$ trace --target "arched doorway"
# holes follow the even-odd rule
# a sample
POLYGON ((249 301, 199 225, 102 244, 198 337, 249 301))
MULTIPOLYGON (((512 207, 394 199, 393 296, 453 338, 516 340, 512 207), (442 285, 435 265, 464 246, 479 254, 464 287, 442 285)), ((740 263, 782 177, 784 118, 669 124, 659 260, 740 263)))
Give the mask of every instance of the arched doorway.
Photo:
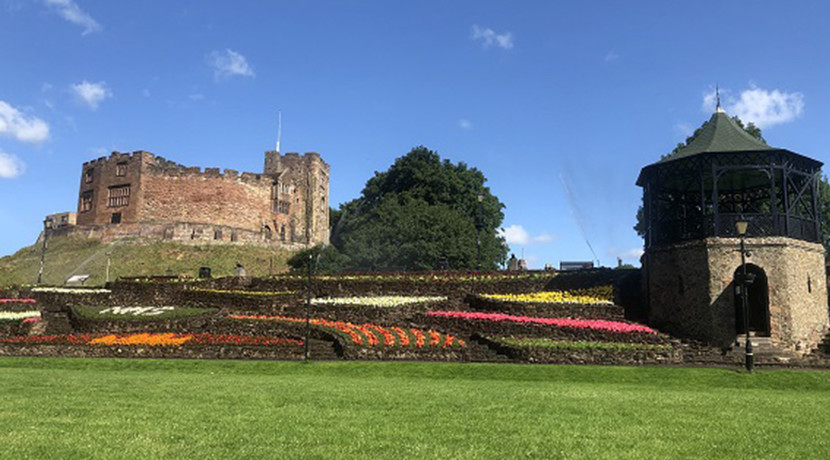
MULTIPOLYGON (((747 302, 749 331, 757 336, 769 336, 770 331, 768 285, 767 277, 763 269, 753 264, 745 264, 749 280, 754 277, 752 283, 747 284, 747 302)), ((739 266, 734 273, 735 284, 734 289, 736 334, 742 334, 746 333, 742 299, 743 292, 739 280, 743 270, 739 266)))

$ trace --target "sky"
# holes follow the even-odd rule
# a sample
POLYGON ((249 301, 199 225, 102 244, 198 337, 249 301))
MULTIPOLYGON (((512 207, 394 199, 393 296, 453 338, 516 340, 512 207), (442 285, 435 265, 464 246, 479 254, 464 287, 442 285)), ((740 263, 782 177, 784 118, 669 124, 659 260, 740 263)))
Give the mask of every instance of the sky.
POLYGON ((76 210, 82 163, 116 151, 145 150, 185 165, 261 172, 264 152, 276 146, 278 110, 282 115, 281 152, 319 152, 331 168, 331 204, 357 199, 368 178, 421 144, 445 158, 481 169, 491 191, 505 204, 503 231, 512 251, 535 269, 562 261, 597 261, 609 267, 621 260, 638 266, 643 242, 632 229, 643 192, 635 184, 639 170, 669 151, 712 115, 716 85, 727 113, 758 124, 769 143, 826 162, 830 151, 830 27, 830 2, 644 1, 633 2, 465 1, 210 1, 0 0, 0 256, 34 243, 46 214, 76 210))

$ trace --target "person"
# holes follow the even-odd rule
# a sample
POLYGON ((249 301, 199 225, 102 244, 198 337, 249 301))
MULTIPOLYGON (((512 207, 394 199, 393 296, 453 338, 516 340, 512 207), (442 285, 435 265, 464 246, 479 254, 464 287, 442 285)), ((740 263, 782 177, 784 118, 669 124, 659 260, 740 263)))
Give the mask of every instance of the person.
POLYGON ((238 277, 245 277, 246 273, 245 269, 243 265, 239 263, 236 264, 235 272, 235 276, 238 277))
POLYGON ((516 258, 515 254, 511 254, 509 261, 508 259, 507 267, 508 271, 518 271, 519 267, 518 259, 516 258))

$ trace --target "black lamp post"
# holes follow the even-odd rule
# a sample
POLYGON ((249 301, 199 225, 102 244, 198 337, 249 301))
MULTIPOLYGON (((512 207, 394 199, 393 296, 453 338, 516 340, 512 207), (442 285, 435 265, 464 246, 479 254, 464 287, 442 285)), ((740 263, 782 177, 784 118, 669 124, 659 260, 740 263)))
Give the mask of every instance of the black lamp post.
POLYGON ((737 232, 740 237, 740 242, 741 264, 742 267, 740 279, 741 291, 741 298, 743 311, 745 331, 745 365, 748 372, 752 372, 754 367, 754 357, 753 348, 750 337, 748 305, 747 298, 748 297, 747 286, 753 281, 748 277, 746 265, 746 257, 751 256, 745 245, 745 236, 748 225, 748 221, 743 220, 736 221, 736 228, 737 232))
POLYGON ((307 274, 306 299, 306 309, 305 313, 306 319, 304 345, 304 360, 308 361, 310 358, 309 340, 310 330, 310 316, 312 288, 312 273, 313 255, 309 253, 308 260, 307 274))
POLYGON ((482 221, 484 195, 480 192, 477 196, 477 211, 475 223, 476 234, 477 254, 476 258, 477 264, 476 266, 478 271, 482 270, 481 255, 481 232, 483 229, 484 225, 482 221))

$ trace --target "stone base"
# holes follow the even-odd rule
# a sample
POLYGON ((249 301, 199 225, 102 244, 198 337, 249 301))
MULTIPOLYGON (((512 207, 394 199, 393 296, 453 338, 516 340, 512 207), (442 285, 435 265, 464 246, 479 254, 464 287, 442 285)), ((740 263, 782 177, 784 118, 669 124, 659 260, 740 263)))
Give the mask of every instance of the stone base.
MULTIPOLYGON (((649 248, 644 257, 644 269, 649 325, 678 336, 701 340, 727 349, 735 342, 737 334, 734 275, 741 265, 740 242, 738 238, 709 238, 667 246, 649 248)), ((785 237, 746 238, 746 247, 752 255, 746 261, 760 268, 766 276, 770 342, 773 347, 802 354, 808 353, 820 343, 830 324, 828 317, 827 288, 824 264, 824 249, 821 245, 785 237)))

